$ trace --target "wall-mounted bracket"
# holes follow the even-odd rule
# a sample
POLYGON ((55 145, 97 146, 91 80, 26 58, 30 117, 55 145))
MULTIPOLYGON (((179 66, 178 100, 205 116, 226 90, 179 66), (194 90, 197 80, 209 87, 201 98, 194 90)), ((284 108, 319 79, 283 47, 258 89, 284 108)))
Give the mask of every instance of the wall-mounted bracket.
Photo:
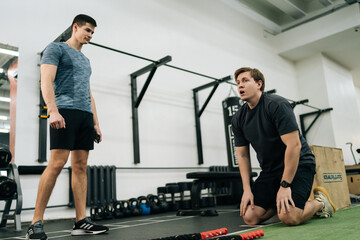
POLYGON ((297 101, 289 100, 292 102, 290 104, 292 108, 294 108, 298 105, 302 105, 309 102, 309 100, 308 99, 304 99, 304 100, 297 101))
POLYGON ((140 163, 140 148, 139 135, 138 112, 138 108, 146 92, 155 73, 157 68, 171 61, 172 60, 171 56, 167 56, 163 58, 131 74, 130 73, 131 81, 131 86, 132 108, 132 115, 133 137, 134 164, 140 163), (137 77, 146 73, 150 72, 138 96, 137 92, 137 77))
POLYGON ((325 109, 321 109, 317 111, 306 113, 299 116, 300 117, 301 131, 304 138, 306 139, 306 135, 309 131, 316 121, 322 114, 330 111, 334 109, 332 108, 327 108, 325 109), (304 118, 308 117, 313 115, 317 115, 316 116, 307 128, 305 128, 304 118))
POLYGON ((193 89, 193 95, 194 105, 195 117, 196 137, 197 141, 198 163, 199 165, 204 163, 203 162, 203 157, 202 144, 201 131, 200 118, 205 109, 219 85, 220 84, 231 80, 233 78, 230 76, 226 76, 226 77, 219 79, 204 85, 198 87, 193 89), (205 89, 210 88, 208 87, 213 87, 209 95, 200 110, 199 104, 198 93, 198 92, 205 89))

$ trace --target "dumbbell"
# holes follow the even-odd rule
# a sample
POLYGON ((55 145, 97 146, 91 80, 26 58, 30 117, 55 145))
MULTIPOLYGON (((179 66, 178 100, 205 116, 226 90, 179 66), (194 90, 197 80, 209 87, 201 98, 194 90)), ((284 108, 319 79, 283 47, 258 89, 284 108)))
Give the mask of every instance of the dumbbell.
POLYGON ((13 197, 17 190, 17 186, 16 182, 12 179, 5 176, 0 176, 0 199, 3 200, 13 198, 13 197))
POLYGON ((157 195, 149 194, 148 196, 147 194, 148 201, 149 199, 150 206, 150 210, 151 214, 153 214, 160 213, 161 211, 160 204, 160 200, 158 196, 157 195))
POLYGON ((183 209, 191 209, 191 199, 189 198, 191 193, 188 193, 188 195, 186 195, 186 192, 191 191, 192 183, 193 182, 179 182, 178 184, 180 191, 180 208, 183 209))
POLYGON ((12 155, 10 151, 6 148, 0 147, 0 168, 4 168, 8 166, 12 158, 12 155))
POLYGON ((169 183, 167 184, 166 185, 166 190, 171 196, 171 202, 169 202, 169 210, 172 211, 176 211, 180 209, 180 202, 181 201, 176 199, 178 198, 180 199, 180 189, 177 183, 169 183), (175 195, 178 194, 178 196, 175 195))
POLYGON ((215 187, 215 183, 213 182, 206 182, 202 187, 202 189, 206 189, 206 193, 204 197, 203 195, 202 198, 200 200, 200 207, 214 207, 215 205, 215 198, 212 193, 215 187))
POLYGON ((208 191, 209 183, 203 183, 201 184, 201 188, 202 192, 200 198, 201 196, 200 200, 199 205, 200 203, 200 208, 204 208, 208 207, 207 198, 207 197, 209 194, 209 189, 208 191), (206 191, 206 193, 205 193, 204 192, 205 189, 206 191), (206 194, 206 197, 205 195, 203 194, 206 194))
POLYGON ((141 214, 144 215, 149 215, 151 212, 149 199, 148 198, 144 196, 139 196, 141 197, 138 197, 139 208, 141 209, 141 214))
POLYGON ((157 193, 160 194, 161 193, 166 194, 167 193, 166 188, 167 187, 158 187, 157 189, 157 193))

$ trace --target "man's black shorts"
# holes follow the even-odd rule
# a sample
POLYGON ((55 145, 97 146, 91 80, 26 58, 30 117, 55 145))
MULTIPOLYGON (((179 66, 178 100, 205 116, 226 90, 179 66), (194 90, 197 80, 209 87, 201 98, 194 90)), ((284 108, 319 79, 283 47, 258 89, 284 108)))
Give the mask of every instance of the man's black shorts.
POLYGON ((94 149, 94 131, 93 114, 89 112, 79 110, 67 109, 59 109, 59 112, 65 120, 65 124, 66 128, 59 129, 55 129, 50 126, 50 149, 58 149, 81 150, 90 150, 94 149))
MULTIPOLYGON (((272 173, 265 173, 261 172, 259 176, 255 181, 252 188, 252 192, 254 196, 254 204, 263 208, 266 210, 270 208, 276 209, 276 199, 277 193, 280 187, 280 182, 282 177, 283 171, 272 173)), ((305 204, 309 197, 311 193, 315 171, 315 164, 299 165, 296 174, 291 184, 292 198, 297 208, 304 209, 305 204)))

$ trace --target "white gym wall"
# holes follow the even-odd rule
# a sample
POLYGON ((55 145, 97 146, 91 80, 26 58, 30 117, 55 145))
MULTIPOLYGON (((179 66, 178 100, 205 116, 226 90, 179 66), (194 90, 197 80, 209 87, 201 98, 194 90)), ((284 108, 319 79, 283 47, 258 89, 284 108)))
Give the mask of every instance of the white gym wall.
MULTIPOLYGON (((359 135, 359 109, 357 102, 359 91, 352 83, 352 71, 319 54, 296 63, 279 56, 279 50, 271 36, 265 36, 262 27, 226 4, 215 0, 170 0, 104 1, 88 0, 84 1, 4 0, 0 3, 2 11, 0 17, 1 27, 0 42, 19 47, 19 63, 16 130, 16 165, 38 165, 39 105, 39 53, 68 27, 76 14, 83 13, 94 17, 98 24, 92 41, 107 46, 156 60, 168 55, 173 56, 170 64, 218 78, 232 75, 237 68, 247 66, 259 68, 266 77, 266 90, 276 89, 278 94, 293 100, 309 98, 309 104, 321 108, 334 107, 333 111, 322 116, 309 134, 309 144, 343 148, 346 164, 354 164, 345 141, 352 141, 355 147, 360 147, 359 135), (344 88, 344 92, 338 92, 340 86, 344 88)), ((174 167, 194 167, 190 170, 179 169, 165 170, 124 169, 117 171, 117 199, 125 199, 156 192, 156 188, 168 182, 186 181, 186 173, 200 167, 215 165, 227 165, 225 137, 221 103, 229 94, 231 85, 221 84, 201 118, 204 164, 199 166, 197 162, 197 156, 192 89, 212 80, 162 66, 157 71, 139 107, 139 116, 141 164, 133 164, 130 80, 129 74, 149 64, 145 61, 96 47, 87 44, 82 51, 91 61, 93 72, 91 80, 91 87, 96 103, 103 140, 90 154, 89 165, 115 165, 119 167, 174 167)), ((24 200, 23 208, 32 208, 35 204, 39 175, 21 176, 21 181, 24 200)), ((48 205, 68 204, 68 171, 64 170, 59 178, 48 205)), ((45 219, 74 217, 74 210, 65 208, 55 208, 46 210, 45 219)), ((22 221, 31 221, 33 211, 22 211, 22 221)), ((206 98, 210 90, 200 92, 200 105, 206 98)), ((143 76, 137 79, 139 92, 147 76, 143 76)), ((296 114, 313 110, 296 107, 296 114)), ((251 166, 258 167, 254 154, 251 166)))

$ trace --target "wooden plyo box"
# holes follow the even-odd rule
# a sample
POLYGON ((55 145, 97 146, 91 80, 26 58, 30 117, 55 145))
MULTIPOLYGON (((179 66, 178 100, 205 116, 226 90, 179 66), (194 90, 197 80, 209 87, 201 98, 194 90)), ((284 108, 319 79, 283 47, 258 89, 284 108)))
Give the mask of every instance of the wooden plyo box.
POLYGON ((345 168, 347 171, 347 178, 349 190, 350 193, 353 194, 357 195, 360 194, 360 165, 352 165, 350 166, 345 166, 345 168))
MULTIPOLYGON (((313 188, 317 186, 321 186, 325 188, 328 192, 337 209, 345 208, 351 205, 348 184, 345 169, 342 151, 341 149, 312 145, 314 146, 310 146, 312 151, 315 156, 316 162, 316 173, 314 179, 313 188)), ((310 198, 313 199, 313 194, 312 192, 310 198)))
POLYGON ((359 195, 360 193, 360 175, 358 174, 356 175, 348 175, 347 178, 348 183, 349 191, 351 194, 359 195))

